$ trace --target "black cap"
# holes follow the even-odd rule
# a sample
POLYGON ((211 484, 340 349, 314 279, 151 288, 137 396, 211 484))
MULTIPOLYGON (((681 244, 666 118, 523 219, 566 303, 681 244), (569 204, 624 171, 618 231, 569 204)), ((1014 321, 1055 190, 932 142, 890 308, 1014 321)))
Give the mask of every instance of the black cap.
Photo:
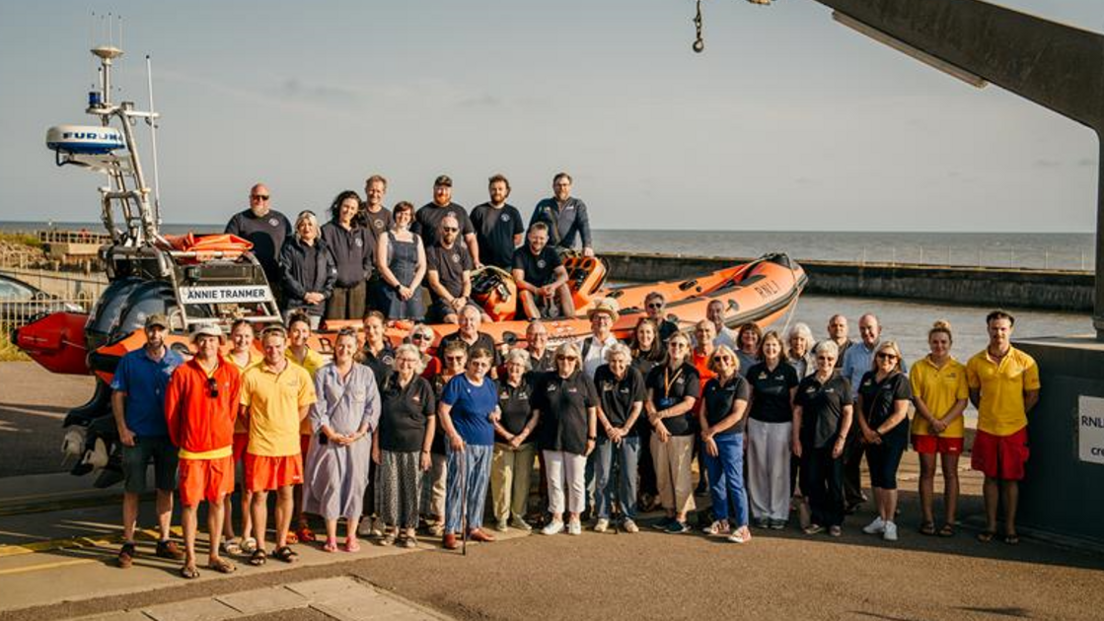
POLYGON ((439 175, 436 179, 433 186, 445 186, 452 187, 453 183, 451 179, 448 175, 439 175))

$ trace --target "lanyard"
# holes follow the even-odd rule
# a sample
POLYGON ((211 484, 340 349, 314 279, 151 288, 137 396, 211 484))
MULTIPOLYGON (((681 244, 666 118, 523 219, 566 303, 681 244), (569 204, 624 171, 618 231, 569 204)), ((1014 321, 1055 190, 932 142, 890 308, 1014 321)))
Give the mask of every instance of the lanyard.
POLYGON ((664 382, 665 384, 664 389, 664 398, 669 398, 670 389, 672 385, 682 374, 683 368, 680 366, 674 377, 670 377, 669 372, 670 369, 668 365, 665 369, 664 382))

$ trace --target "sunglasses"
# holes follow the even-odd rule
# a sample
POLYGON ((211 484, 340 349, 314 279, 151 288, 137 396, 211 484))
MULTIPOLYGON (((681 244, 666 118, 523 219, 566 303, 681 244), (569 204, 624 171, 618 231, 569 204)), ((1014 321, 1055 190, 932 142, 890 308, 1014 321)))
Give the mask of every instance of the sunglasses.
POLYGON ((464 356, 447 356, 446 355, 445 360, 449 362, 460 362, 464 361, 466 357, 464 356))
POLYGON ((561 361, 578 361, 579 359, 578 357, 574 356, 556 356, 556 360, 561 361))
POLYGON ((271 197, 268 195, 251 195, 250 198, 254 200, 264 201, 268 201, 271 197))
POLYGON ((894 354, 884 352, 880 352, 877 354, 877 358, 883 360, 897 360, 898 356, 894 354))
POLYGON ((432 336, 420 333, 417 333, 413 335, 412 334, 411 339, 416 341, 421 340, 432 340, 432 336))
POLYGON ((659 309, 663 308, 664 304, 662 303, 649 303, 646 305, 648 309, 659 309))
POLYGON ((713 362, 732 362, 736 359, 734 357, 726 355, 722 356, 717 356, 713 358, 713 362))
POLYGON ((210 398, 218 398, 219 395, 218 384, 214 377, 207 377, 207 387, 210 398))

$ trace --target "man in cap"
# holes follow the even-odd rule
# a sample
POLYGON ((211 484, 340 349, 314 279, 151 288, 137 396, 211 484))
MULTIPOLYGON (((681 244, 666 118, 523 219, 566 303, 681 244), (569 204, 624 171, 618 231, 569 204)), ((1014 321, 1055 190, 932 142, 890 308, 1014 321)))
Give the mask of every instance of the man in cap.
POLYGON ((146 477, 148 465, 153 462, 156 491, 156 508, 160 537, 156 550, 156 557, 178 560, 184 556, 170 537, 170 526, 176 477, 177 461, 176 449, 171 443, 164 409, 166 388, 175 369, 184 362, 182 356, 165 345, 164 337, 169 331, 169 319, 163 314, 153 314, 146 319, 144 331, 147 341, 143 347, 128 353, 120 359, 111 383, 113 413, 122 449, 122 466, 124 477, 123 526, 124 543, 118 555, 118 566, 129 569, 136 553, 134 535, 139 509, 139 496, 146 491, 146 477))
POLYGON ((198 577, 195 548, 198 505, 205 499, 208 503, 209 556, 208 567, 221 573, 232 573, 236 565, 218 555, 224 516, 224 498, 234 490, 233 434, 240 396, 241 379, 237 367, 222 357, 219 350, 224 340, 222 330, 214 324, 201 326, 192 335, 196 356, 175 370, 166 392, 165 411, 170 438, 179 449, 180 496, 185 547, 185 560, 180 575, 190 579, 198 577))
POLYGON ((553 182, 554 197, 541 200, 534 209, 529 225, 531 227, 538 222, 543 222, 548 225, 551 232, 551 243, 555 248, 572 249, 574 245, 576 234, 580 236, 584 256, 594 256, 587 206, 584 202, 571 196, 572 178, 567 172, 561 172, 555 175, 553 182))
POLYGON ((517 287, 519 300, 526 317, 534 320, 542 316, 542 309, 549 307, 558 296, 563 317, 573 318, 575 314, 574 302, 567 284, 568 274, 557 252, 548 245, 548 225, 542 222, 537 222, 531 226, 528 235, 528 243, 517 249, 514 255, 512 272, 517 287))
POLYGON ((456 217, 459 224, 460 234, 473 260, 478 260, 479 254, 479 248, 472 223, 464 207, 452 202, 452 187, 453 183, 450 177, 446 175, 440 175, 435 181, 433 190, 434 194, 432 201, 418 209, 415 215, 415 220, 411 228, 412 232, 421 235, 425 248, 431 248, 439 244, 441 224, 446 215, 451 213, 456 217))
POLYGON ((232 217, 225 228, 225 232, 245 239, 253 244, 252 252, 264 270, 267 279, 274 294, 278 294, 281 277, 279 266, 279 255, 284 242, 292 233, 291 223, 285 215, 271 208, 271 193, 265 184, 258 183, 251 188, 249 196, 250 207, 232 217))

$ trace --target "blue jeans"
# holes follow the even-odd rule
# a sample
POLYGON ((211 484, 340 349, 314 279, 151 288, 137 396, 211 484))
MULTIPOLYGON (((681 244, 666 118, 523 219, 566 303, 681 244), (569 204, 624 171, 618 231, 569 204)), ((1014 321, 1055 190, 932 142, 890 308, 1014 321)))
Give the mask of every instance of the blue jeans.
POLYGON ((748 500, 743 475, 744 447, 744 437, 743 433, 717 435, 713 438, 718 449, 718 457, 709 456, 704 450, 708 472, 712 502, 712 510, 715 520, 729 520, 729 503, 734 504, 736 520, 732 527, 737 528, 748 525, 748 500))
POLYGON ((596 513, 599 518, 609 519, 611 513, 612 503, 616 499, 622 508, 625 518, 636 519, 637 481, 637 473, 640 449, 640 438, 636 436, 625 436, 617 446, 606 437, 600 437, 597 442, 595 466, 596 498, 596 513), (611 480, 615 464, 619 469, 618 481, 611 480))
POLYGON ((482 527, 484 508, 487 495, 494 446, 467 444, 462 455, 452 450, 451 446, 446 446, 447 462, 446 521, 445 533, 461 534, 461 486, 462 477, 466 478, 467 505, 466 509, 468 531, 482 527), (461 461, 464 461, 464 472, 460 471, 461 461))

